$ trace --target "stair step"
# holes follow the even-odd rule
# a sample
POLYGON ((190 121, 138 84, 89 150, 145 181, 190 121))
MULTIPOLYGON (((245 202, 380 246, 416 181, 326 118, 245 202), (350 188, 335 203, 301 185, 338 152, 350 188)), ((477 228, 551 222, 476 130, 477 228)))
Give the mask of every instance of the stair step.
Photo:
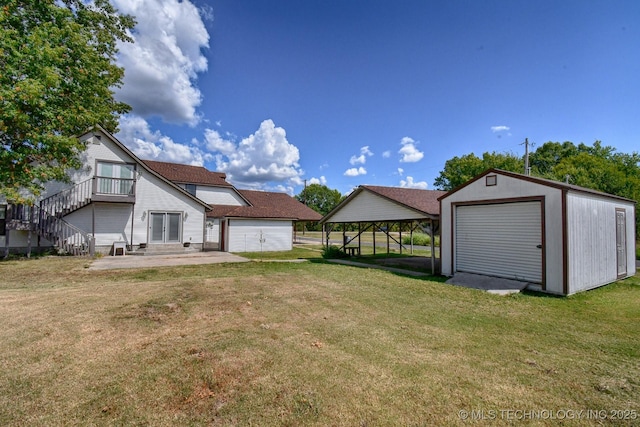
POLYGON ((144 248, 138 249, 132 252, 130 251, 126 254, 137 255, 163 255, 186 254, 197 252, 200 251, 192 247, 184 247, 182 243, 178 243, 174 244, 151 244, 144 248))

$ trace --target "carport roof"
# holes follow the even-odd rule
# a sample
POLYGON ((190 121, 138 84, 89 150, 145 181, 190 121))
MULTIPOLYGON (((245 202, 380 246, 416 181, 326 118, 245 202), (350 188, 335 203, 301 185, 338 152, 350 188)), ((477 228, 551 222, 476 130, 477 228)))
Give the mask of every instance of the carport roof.
POLYGON ((438 198, 446 194, 446 191, 417 189, 411 188, 361 185, 355 190, 335 208, 324 217, 322 218, 321 223, 331 222, 329 219, 345 206, 359 194, 365 191, 372 193, 399 205, 410 209, 431 218, 439 216, 439 203, 438 198))

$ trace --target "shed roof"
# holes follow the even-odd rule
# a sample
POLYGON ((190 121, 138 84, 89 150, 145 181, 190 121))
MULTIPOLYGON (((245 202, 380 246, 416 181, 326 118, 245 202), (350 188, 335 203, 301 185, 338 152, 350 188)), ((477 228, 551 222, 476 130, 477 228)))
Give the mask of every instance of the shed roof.
POLYGON ((150 168, 174 183, 185 183, 206 185, 222 187, 234 187, 226 181, 226 174, 218 172, 212 172, 203 167, 166 162, 147 160, 142 161, 150 168))
POLYGON ((591 189, 579 186, 543 178, 492 168, 487 170, 474 178, 447 192, 438 198, 439 201, 469 185, 481 179, 486 175, 494 173, 538 184, 563 190, 569 190, 583 193, 592 194, 609 198, 627 201, 627 202, 638 203, 634 200, 630 199, 591 189))
MULTIPOLYGON (((439 205, 438 198, 446 193, 445 191, 433 190, 427 190, 411 188, 364 185, 360 185, 357 189, 352 192, 349 196, 324 217, 322 218, 321 223, 331 222, 330 218, 346 206, 355 198, 364 191, 371 193, 404 207, 412 210, 429 218, 439 217, 439 205)), ((397 218, 389 218, 389 220, 393 220, 397 218)))
POLYGON ((237 190, 250 204, 249 206, 211 205, 213 211, 208 213, 208 217, 216 217, 278 219, 283 219, 301 221, 320 221, 321 215, 292 197, 285 193, 269 192, 249 190, 237 190))

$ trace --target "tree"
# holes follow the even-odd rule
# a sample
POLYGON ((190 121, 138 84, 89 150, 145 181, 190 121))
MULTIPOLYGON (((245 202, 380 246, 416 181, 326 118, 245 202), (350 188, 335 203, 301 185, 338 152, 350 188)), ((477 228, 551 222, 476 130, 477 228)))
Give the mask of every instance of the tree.
POLYGON ((464 183, 488 169, 492 168, 496 168, 509 171, 520 172, 524 171, 524 163, 522 158, 510 153, 485 152, 480 160, 476 155, 472 153, 459 157, 455 157, 446 161, 444 169, 434 182, 436 188, 444 190, 450 190, 464 183))
MULTIPOLYGON (((324 185, 318 184, 311 184, 304 188, 295 198, 317 212, 324 216, 328 213, 342 201, 343 197, 338 190, 333 190, 324 185)), ((318 223, 308 223, 306 227, 311 231, 317 231, 321 229, 318 223)))
MULTIPOLYGON (((572 184, 635 200, 640 201, 640 154, 635 152, 631 154, 617 153, 614 147, 602 145, 601 141, 595 141, 592 147, 581 142, 578 146, 568 141, 563 143, 555 142, 547 142, 530 154, 531 175, 563 182, 567 181, 572 184)), ((514 172, 522 173, 524 168, 523 159, 511 154, 499 154, 494 153, 484 153, 481 159, 472 154, 452 158, 445 163, 445 168, 435 180, 435 185, 439 188, 447 190, 453 189, 490 168, 496 168, 514 172)), ((636 215, 636 233, 640 236, 640 216, 636 215)))
POLYGON ((319 184, 311 184, 303 189, 295 198, 317 212, 324 216, 339 204, 343 199, 343 197, 338 190, 328 188, 327 186, 319 184))
POLYGON ((129 106, 115 100, 113 88, 121 86, 124 70, 115 64, 118 41, 132 41, 126 32, 136 24, 132 17, 119 15, 108 0, 95 0, 89 3, 82 0, 5 0, 0 12, 0 194, 15 203, 29 202, 41 193, 43 184, 50 180, 66 180, 67 169, 80 167, 79 155, 86 147, 75 137, 96 124, 100 124, 111 132, 116 131, 119 115, 128 111, 129 106))

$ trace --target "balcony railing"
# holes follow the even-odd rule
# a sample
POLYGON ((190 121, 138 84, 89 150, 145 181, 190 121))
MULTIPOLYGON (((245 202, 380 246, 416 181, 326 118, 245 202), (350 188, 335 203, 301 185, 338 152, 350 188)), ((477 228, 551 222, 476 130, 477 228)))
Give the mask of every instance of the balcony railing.
POLYGON ((95 182, 94 193, 97 194, 116 195, 131 196, 135 195, 135 179, 103 177, 95 176, 95 182))

